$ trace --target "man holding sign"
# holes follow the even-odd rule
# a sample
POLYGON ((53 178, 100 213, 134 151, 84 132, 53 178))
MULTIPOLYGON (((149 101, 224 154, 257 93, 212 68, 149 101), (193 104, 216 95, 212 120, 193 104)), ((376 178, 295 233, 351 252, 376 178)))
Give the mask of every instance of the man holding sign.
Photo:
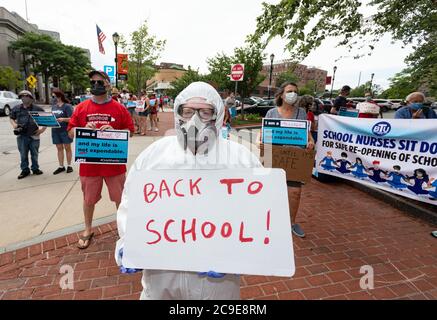
MULTIPOLYGON (((91 88, 92 98, 83 102, 76 107, 68 125, 69 136, 73 139, 75 128, 84 128, 101 131, 112 130, 129 130, 133 136, 134 128, 132 118, 124 106, 112 99, 110 95, 111 89, 110 80, 106 73, 102 71, 92 71, 89 75, 91 88)), ((121 196, 125 180, 126 164, 95 164, 81 163, 79 172, 84 199, 83 207, 85 220, 85 230, 80 239, 78 245, 79 249, 87 249, 94 234, 91 232, 94 209, 96 204, 101 198, 101 193, 104 180, 108 189, 111 201, 115 202, 117 209, 121 201, 121 196)))
MULTIPOLYGON (((267 173, 254 180, 255 170, 246 170, 252 168, 264 170, 256 157, 243 146, 222 138, 219 134, 223 122, 224 108, 221 98, 213 87, 203 82, 196 82, 187 87, 175 100, 175 124, 177 136, 167 137, 155 142, 137 158, 129 173, 117 215, 119 238, 114 256, 123 273, 132 273, 144 268, 142 283, 144 289, 140 299, 154 300, 163 299, 240 299, 240 279, 237 273, 254 272, 264 272, 257 265, 244 260, 244 254, 253 259, 262 259, 270 263, 268 273, 293 275, 294 269, 290 231, 287 214, 286 191, 271 188, 267 173), (250 200, 258 196, 262 197, 261 203, 265 206, 260 212, 259 202, 253 201, 254 206, 246 210, 242 209, 242 202, 250 204, 250 200), (272 266, 276 262, 269 258, 275 252, 287 258, 278 263, 276 272, 272 266), (274 190, 279 209, 269 207, 274 190), (272 228, 281 229, 280 236, 271 234, 272 228), (266 249, 270 256, 262 256, 266 249), (256 247, 263 253, 257 255, 256 247)), ((285 179, 283 173, 276 171, 277 179, 285 179)))
POLYGON ((20 166, 21 168, 21 172, 17 179, 22 179, 30 175, 29 162, 29 151, 31 155, 32 164, 31 168, 34 175, 40 175, 44 173, 39 169, 38 158, 40 142, 40 136, 46 129, 46 127, 39 127, 30 114, 32 112, 45 112, 42 108, 34 104, 34 98, 31 92, 24 90, 19 93, 19 98, 22 100, 22 104, 15 107, 11 110, 10 119, 11 124, 14 130, 14 133, 17 137, 17 143, 20 154, 21 162, 20 166))

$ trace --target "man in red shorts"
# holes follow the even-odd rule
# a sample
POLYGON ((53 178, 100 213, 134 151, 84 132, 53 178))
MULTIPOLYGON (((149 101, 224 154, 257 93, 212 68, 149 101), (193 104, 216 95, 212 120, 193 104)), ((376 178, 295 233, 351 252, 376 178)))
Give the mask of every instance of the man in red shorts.
MULTIPOLYGON (((110 80, 107 74, 102 71, 92 71, 89 75, 91 88, 92 98, 79 104, 75 109, 68 126, 69 136, 74 138, 74 128, 79 127, 97 130, 129 130, 132 138, 134 131, 134 126, 132 118, 126 108, 118 102, 113 100, 110 95, 111 89, 110 80)), ((93 236, 92 229, 92 225, 93 215, 96 203, 101 199, 101 193, 104 180, 108 189, 111 201, 115 202, 117 209, 120 203, 125 180, 126 169, 126 165, 88 164, 80 164, 80 169, 79 174, 84 198, 83 207, 85 222, 85 230, 80 239, 78 244, 78 248, 85 249, 89 246, 93 236)))

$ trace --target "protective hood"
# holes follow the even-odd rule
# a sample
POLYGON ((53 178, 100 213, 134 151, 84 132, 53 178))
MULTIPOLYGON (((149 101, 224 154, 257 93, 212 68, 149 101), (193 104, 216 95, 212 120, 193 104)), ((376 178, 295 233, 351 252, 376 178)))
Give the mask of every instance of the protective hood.
MULTIPOLYGON (((218 133, 222 127, 223 122, 224 118, 224 107, 222 99, 216 90, 210 85, 204 82, 194 82, 186 88, 176 97, 174 105, 175 119, 175 123, 177 123, 179 118, 178 111, 180 106, 187 103, 187 101, 193 98, 202 98, 206 99, 206 103, 211 105, 215 107, 217 114, 215 121, 215 125, 218 133)), ((176 124, 176 130, 178 130, 178 126, 176 124)))

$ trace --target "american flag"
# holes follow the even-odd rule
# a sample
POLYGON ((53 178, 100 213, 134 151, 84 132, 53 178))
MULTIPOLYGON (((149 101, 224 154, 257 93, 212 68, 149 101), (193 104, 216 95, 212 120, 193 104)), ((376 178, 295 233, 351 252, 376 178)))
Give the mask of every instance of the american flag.
POLYGON ((105 54, 105 51, 103 46, 103 42, 106 38, 106 36, 98 26, 99 25, 96 25, 97 29, 97 33, 98 39, 99 49, 100 53, 105 54))

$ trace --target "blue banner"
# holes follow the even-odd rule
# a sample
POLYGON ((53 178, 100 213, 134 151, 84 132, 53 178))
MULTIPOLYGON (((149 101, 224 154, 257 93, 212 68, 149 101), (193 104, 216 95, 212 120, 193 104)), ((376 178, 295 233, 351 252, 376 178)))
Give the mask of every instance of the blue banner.
POLYGON ((309 129, 308 121, 302 120, 271 119, 263 119, 262 136, 262 140, 265 144, 297 146, 302 147, 306 147, 308 142, 308 127, 309 129))
POLYGON ((123 164, 127 163, 128 157, 128 145, 129 131, 103 131, 80 128, 76 128, 75 141, 75 162, 80 163, 109 164, 123 164))
POLYGON ((39 126, 43 127, 60 128, 60 125, 57 120, 53 113, 49 112, 35 111, 30 111, 29 113, 36 123, 39 126))

